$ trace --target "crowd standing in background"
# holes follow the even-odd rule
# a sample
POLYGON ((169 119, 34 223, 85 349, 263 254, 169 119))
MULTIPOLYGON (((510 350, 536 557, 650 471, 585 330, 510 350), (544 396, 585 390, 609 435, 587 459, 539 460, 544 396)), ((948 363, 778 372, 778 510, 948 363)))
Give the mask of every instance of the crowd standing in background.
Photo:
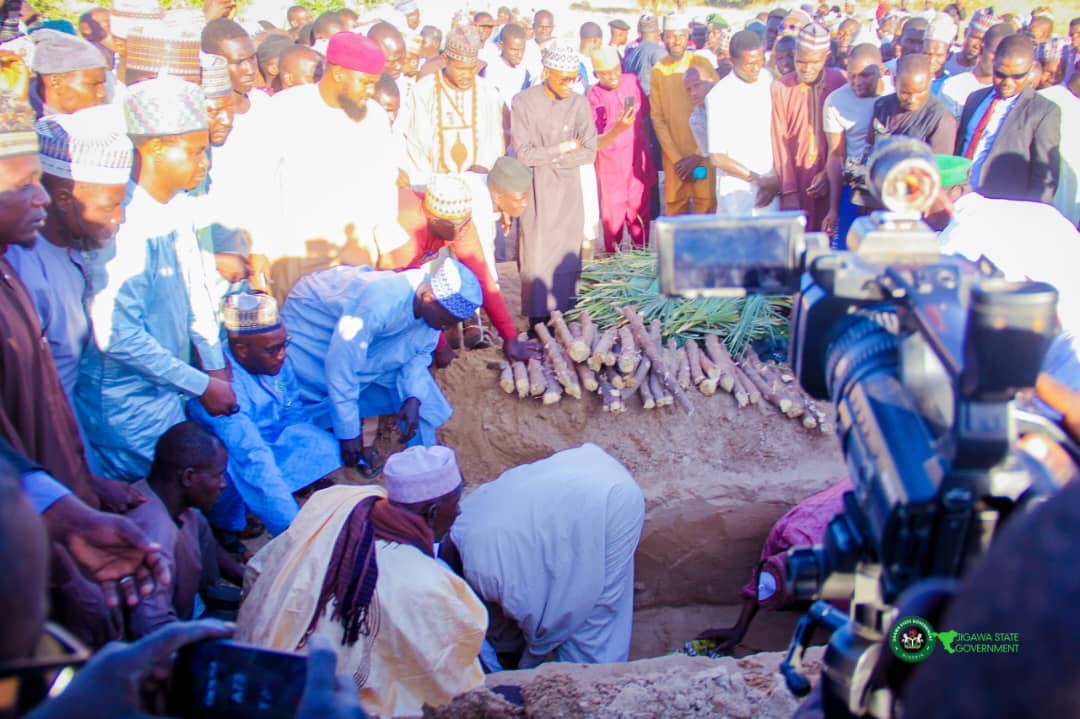
MULTIPOLYGON (((999 258, 1007 274, 1059 282, 1062 333, 1047 367, 1068 384, 1080 385, 1073 335, 1080 323, 1068 276, 1046 261, 1075 252, 1080 214, 1080 25, 1038 7, 1025 18, 959 8, 780 7, 735 24, 725 13, 642 15, 635 24, 599 16, 572 29, 547 9, 461 8, 448 28, 429 25, 415 0, 366 11, 311 12, 298 4, 277 22, 238 23, 230 0, 208 0, 204 9, 163 10, 157 0, 116 0, 71 22, 39 15, 28 2, 0 30, 0 373, 0 476, 25 494, 0 486, 0 515, 34 512, 24 524, 0 522, 12 542, 51 538, 50 614, 88 645, 147 636, 130 657, 165 656, 181 643, 230 631, 215 624, 175 625, 181 620, 239 612, 239 635, 265 647, 312 650, 312 663, 325 674, 328 643, 356 684, 323 686, 357 713, 355 685, 369 712, 410 714, 482 683, 483 671, 533 665, 553 656, 581 662, 627 659, 635 550, 643 522, 641 494, 619 463, 592 445, 573 451, 574 481, 543 463, 516 468, 459 504, 464 482, 451 449, 437 446, 436 431, 453 413, 434 376, 462 349, 499 343, 511 361, 539 357, 539 345, 518 332, 573 306, 585 259, 650 245, 650 222, 660 215, 709 214, 737 217, 794 209, 842 249, 854 220, 879 208, 865 179, 869 155, 886 137, 907 136, 970 162, 970 172, 933 220, 956 252, 999 258), (1039 235, 1042 249, 1028 254, 974 231, 1000 221, 1039 235), (510 315, 499 284, 499 262, 520 267, 522 318, 510 315), (374 448, 378 417, 393 416, 403 450, 384 460, 374 448), (561 564, 551 537, 573 536, 585 524, 595 535, 577 540, 578 574, 561 564), (247 570, 251 604, 238 604, 249 538, 264 531, 274 538, 247 570), (353 472, 386 485, 336 486, 353 472), (488 644, 489 609, 504 641, 488 644), (539 560, 549 571, 516 574, 539 560), (522 511, 498 517, 502 500, 522 511)), ((21 633, 3 631, 1 662, 26 656, 43 629, 44 558, 27 551, 22 568, 21 633)))

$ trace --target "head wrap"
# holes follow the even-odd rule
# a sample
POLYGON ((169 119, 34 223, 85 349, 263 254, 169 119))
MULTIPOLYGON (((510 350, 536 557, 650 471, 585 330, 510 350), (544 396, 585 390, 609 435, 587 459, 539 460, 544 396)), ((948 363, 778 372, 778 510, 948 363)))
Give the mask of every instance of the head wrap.
POLYGON ((482 43, 478 30, 469 24, 454 28, 447 36, 445 54, 448 59, 465 63, 476 63, 482 43))
POLYGON ((452 220, 461 220, 471 216, 472 198, 468 185, 460 178, 454 175, 434 174, 426 188, 423 206, 428 213, 437 218, 452 220))
POLYGON ((532 171, 527 165, 513 157, 503 156, 494 163, 488 175, 488 183, 489 187, 493 185, 511 192, 528 192, 532 186, 532 171))
POLYGON ((830 36, 827 30, 819 24, 813 23, 808 23, 801 28, 796 38, 796 47, 797 51, 809 52, 827 52, 831 47, 830 36))
POLYGON ((401 0, 395 4, 394 9, 399 12, 405 15, 411 14, 418 11, 418 7, 415 0, 401 0))
POLYGON ((594 71, 598 72, 617 68, 621 68, 621 62, 616 48, 609 45, 596 50, 591 55, 594 71))
POLYGON ((208 53, 201 53, 200 59, 202 70, 202 76, 201 85, 206 98, 219 98, 230 94, 233 89, 228 68, 228 62, 224 57, 208 53))
POLYGON ((616 30, 626 31, 630 31, 630 25, 622 19, 615 19, 608 23, 609 27, 616 30))
POLYGON ((454 450, 448 447, 437 445, 432 447, 414 446, 391 455, 384 465, 383 478, 389 499, 400 504, 412 504, 435 500, 456 490, 463 482, 454 450))
POLYGON ((201 87, 172 76, 166 75, 138 83, 129 88, 124 105, 128 134, 135 136, 155 136, 176 135, 208 129, 208 119, 205 98, 201 87))
POLYGON ((92 69, 105 69, 105 59, 101 52, 91 43, 79 37, 49 29, 42 29, 34 32, 29 36, 35 44, 31 70, 41 75, 56 74, 92 69))
POLYGON ((929 23, 926 38, 929 41, 951 43, 955 40, 957 32, 957 26, 954 20, 948 14, 940 13, 929 23))
POLYGON ((0 159, 26 154, 36 154, 39 148, 37 135, 34 129, 34 111, 26 100, 14 93, 0 92, 0 159))
POLYGON ((431 274, 430 283, 435 300, 455 317, 462 320, 471 317, 481 305, 483 301, 483 293, 478 279, 472 272, 453 257, 446 257, 437 263, 431 274))
POLYGON ((119 114, 114 107, 96 106, 71 114, 62 114, 45 117, 36 123, 35 127, 38 137, 43 173, 80 182, 104 185, 126 185, 130 178, 134 155, 133 147, 119 114))
POLYGON ((602 29, 597 23, 589 21, 582 24, 579 31, 579 39, 602 39, 603 35, 602 29))
POLYGON ((979 32, 985 34, 995 23, 995 18, 992 12, 987 9, 975 11, 969 23, 969 32, 979 32))
POLYGON ((658 18, 652 14, 644 14, 639 18, 637 27, 639 33, 652 32, 660 32, 660 23, 658 18))
POLYGON ((379 75, 383 72, 385 65, 385 56, 378 42, 360 34, 344 31, 331 36, 327 47, 326 60, 328 64, 372 75, 379 75))
POLYGON ((269 294, 254 294, 240 293, 226 296, 223 305, 223 314, 224 324, 228 332, 243 335, 265 333, 281 327, 277 301, 269 294))
POLYGON ((166 28, 162 21, 156 21, 141 28, 133 29, 127 40, 126 65, 128 70, 157 74, 166 73, 195 84, 201 83, 201 69, 200 64, 201 38, 197 35, 184 34, 166 28))
POLYGON ((113 0, 110 12, 110 28, 114 37, 125 39, 134 28, 143 26, 149 21, 160 19, 163 15, 159 0, 113 0))
POLYGON ((570 45, 554 40, 543 50, 542 57, 543 67, 553 70, 568 73, 573 73, 579 71, 580 61, 577 49, 570 45))
POLYGON ((670 13, 663 16, 663 32, 676 31, 689 31, 689 21, 686 15, 678 13, 670 13))

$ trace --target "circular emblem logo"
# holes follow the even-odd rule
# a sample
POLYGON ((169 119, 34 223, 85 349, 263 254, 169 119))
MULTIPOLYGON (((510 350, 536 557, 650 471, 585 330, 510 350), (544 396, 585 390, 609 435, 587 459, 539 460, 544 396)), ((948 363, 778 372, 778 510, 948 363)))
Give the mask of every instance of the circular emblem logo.
POLYGON ((925 619, 915 616, 903 617, 895 623, 889 635, 889 644, 893 654, 903 661, 913 663, 925 660, 932 652, 936 643, 936 635, 932 627, 925 619))

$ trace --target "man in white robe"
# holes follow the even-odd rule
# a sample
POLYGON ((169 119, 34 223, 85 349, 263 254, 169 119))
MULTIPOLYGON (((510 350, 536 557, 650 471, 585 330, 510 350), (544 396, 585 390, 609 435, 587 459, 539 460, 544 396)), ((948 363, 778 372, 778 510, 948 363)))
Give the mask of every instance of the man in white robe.
POLYGON ((501 655, 522 653, 518 668, 530 668, 551 657, 556 661, 595 663, 628 661, 633 613, 634 557, 644 519, 644 501, 641 491, 625 467, 592 443, 507 471, 497 479, 474 490, 461 504, 461 514, 439 552, 452 567, 460 568, 467 582, 488 605, 492 616, 489 639, 501 655))

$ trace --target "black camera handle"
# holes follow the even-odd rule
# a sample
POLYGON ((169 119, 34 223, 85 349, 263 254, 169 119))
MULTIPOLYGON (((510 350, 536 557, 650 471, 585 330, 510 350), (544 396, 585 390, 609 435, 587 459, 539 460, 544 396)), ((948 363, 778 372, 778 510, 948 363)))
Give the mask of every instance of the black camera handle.
POLYGON ((824 627, 830 635, 846 625, 849 620, 847 613, 841 611, 827 601, 816 600, 805 615, 801 617, 794 631, 785 659, 780 665, 780 669, 789 690, 794 696, 804 697, 811 692, 811 682, 801 670, 804 656, 812 641, 817 627, 824 627))

